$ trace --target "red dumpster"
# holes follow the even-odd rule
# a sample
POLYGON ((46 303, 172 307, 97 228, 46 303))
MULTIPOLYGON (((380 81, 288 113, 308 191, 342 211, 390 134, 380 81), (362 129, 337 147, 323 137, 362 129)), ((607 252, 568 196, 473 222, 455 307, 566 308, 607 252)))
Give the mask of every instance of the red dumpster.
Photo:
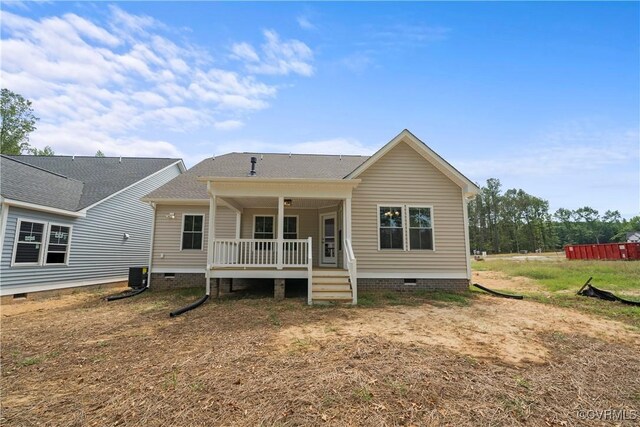
POLYGON ((608 243, 604 244, 569 245, 565 246, 566 259, 582 259, 593 260, 597 259, 606 260, 640 260, 640 243, 608 243))

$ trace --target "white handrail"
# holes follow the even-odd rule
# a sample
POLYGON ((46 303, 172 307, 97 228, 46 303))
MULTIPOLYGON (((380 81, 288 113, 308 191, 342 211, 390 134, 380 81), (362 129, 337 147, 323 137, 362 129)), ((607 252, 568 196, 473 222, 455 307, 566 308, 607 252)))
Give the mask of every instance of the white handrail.
POLYGON ((344 239, 344 243, 345 251, 347 259, 347 266, 349 274, 352 293, 352 304, 357 304, 357 261, 354 254, 350 239, 344 239))
POLYGON ((282 267, 307 267, 312 247, 309 239, 288 239, 279 243, 277 239, 215 239, 213 243, 213 267, 278 267, 278 259, 282 259, 282 267), (283 255, 278 257, 278 251, 283 255))

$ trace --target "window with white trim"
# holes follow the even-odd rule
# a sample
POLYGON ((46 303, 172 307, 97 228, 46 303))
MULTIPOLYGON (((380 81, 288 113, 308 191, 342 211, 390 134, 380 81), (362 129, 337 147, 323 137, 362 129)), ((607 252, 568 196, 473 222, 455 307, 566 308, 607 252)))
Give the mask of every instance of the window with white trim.
POLYGON ((274 216, 260 216, 256 215, 254 218, 254 239, 274 239, 274 216))
POLYGON ((404 205, 378 205, 379 246, 379 250, 434 250, 435 246, 434 242, 433 219, 433 208, 430 206, 402 204, 404 205))
POLYGON ((415 207, 409 206, 408 209, 409 222, 408 220, 409 234, 409 250, 433 250, 433 231, 430 207, 415 207))
POLYGON ((380 249, 395 249, 404 250, 404 245, 403 211, 403 206, 379 206, 379 243, 380 249))
POLYGON ((285 216, 283 226, 283 239, 298 239, 298 216, 285 216))
POLYGON ((30 221, 18 220, 18 235, 14 252, 13 263, 25 265, 40 265, 41 261, 41 256, 43 245, 43 238, 47 223, 30 221))
POLYGON ((193 215, 185 214, 183 218, 182 247, 181 245, 182 250, 202 250, 203 234, 204 215, 193 215))
POLYGON ((70 227, 54 224, 50 224, 49 229, 46 253, 45 264, 67 264, 68 259, 70 232, 70 227))

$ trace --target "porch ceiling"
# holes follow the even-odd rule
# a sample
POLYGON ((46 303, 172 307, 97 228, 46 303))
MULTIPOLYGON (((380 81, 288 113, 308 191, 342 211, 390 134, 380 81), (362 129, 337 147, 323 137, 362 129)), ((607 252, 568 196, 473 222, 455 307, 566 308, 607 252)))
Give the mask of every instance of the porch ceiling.
MULTIPOLYGON (((244 208, 273 208, 277 210, 278 198, 274 197, 247 197, 237 198, 223 197, 224 200, 227 200, 239 207, 244 208)), ((340 199, 297 198, 291 197, 292 202, 291 206, 286 206, 285 209, 317 209, 336 206, 340 203, 340 199)))

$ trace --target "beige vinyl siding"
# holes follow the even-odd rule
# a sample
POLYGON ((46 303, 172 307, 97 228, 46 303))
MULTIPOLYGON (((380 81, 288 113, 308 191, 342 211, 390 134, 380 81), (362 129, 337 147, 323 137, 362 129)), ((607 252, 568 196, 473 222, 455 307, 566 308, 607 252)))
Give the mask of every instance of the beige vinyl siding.
MULTIPOLYGON (((359 176, 362 181, 354 190, 352 198, 352 242, 358 265, 358 273, 377 273, 447 273, 466 274, 466 256, 462 193, 461 188, 453 182, 407 144, 403 142, 397 145, 359 176), (433 206, 432 216, 434 231, 435 251, 427 250, 422 251, 378 250, 378 204, 385 205, 426 205, 433 206)), ((408 237, 405 232, 405 242, 408 237)))
MULTIPOLYGON (((318 231, 319 223, 318 210, 314 209, 305 209, 285 208, 285 216, 298 215, 298 238, 302 240, 312 236, 313 247, 312 251, 313 257, 313 265, 317 265, 318 261, 318 252, 319 248, 318 231)), ((253 221, 254 215, 270 215, 274 216, 275 226, 274 233, 274 238, 277 237, 277 209, 259 208, 248 208, 243 210, 241 222, 241 238, 253 238, 253 221)))
MULTIPOLYGON (((178 268, 182 269, 189 268, 206 268, 206 255, 208 228, 208 205, 190 206, 157 205, 156 210, 155 237, 154 235, 152 268, 178 268), (184 214, 204 215, 204 238, 202 250, 181 250, 182 228, 182 219, 184 214), (174 213, 175 219, 168 218, 170 213, 174 213)), ((224 206, 217 206, 216 213, 216 238, 235 238, 236 228, 236 212, 224 206)))

